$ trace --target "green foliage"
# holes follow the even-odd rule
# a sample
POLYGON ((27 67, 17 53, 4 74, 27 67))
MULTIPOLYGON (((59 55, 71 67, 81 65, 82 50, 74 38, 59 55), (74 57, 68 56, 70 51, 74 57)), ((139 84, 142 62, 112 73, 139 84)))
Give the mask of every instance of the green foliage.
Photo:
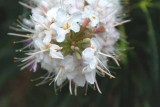
POLYGON ((126 48, 126 51, 122 50, 121 63, 121 69, 112 69, 115 71, 116 79, 109 79, 108 77, 102 78, 98 78, 98 81, 103 94, 102 95, 95 91, 89 88, 88 95, 84 96, 85 89, 78 88, 78 96, 71 96, 69 93, 68 86, 64 87, 61 92, 58 92, 58 96, 55 95, 54 89, 54 85, 48 87, 48 84, 37 87, 33 86, 40 81, 30 82, 30 80, 39 77, 45 73, 45 71, 37 71, 36 73, 32 73, 27 70, 23 71, 19 71, 17 64, 19 63, 14 64, 12 60, 14 56, 21 56, 13 51, 17 48, 22 47, 21 44, 13 46, 12 43, 15 40, 21 40, 18 38, 7 36, 7 33, 12 31, 8 29, 8 26, 15 22, 18 15, 24 11, 26 11, 26 16, 28 14, 26 9, 24 10, 23 7, 18 4, 18 0, 0 0, 0 107, 61 107, 70 107, 74 106, 79 107, 140 107, 159 107, 160 105, 159 98, 160 100, 160 68, 159 64, 160 46, 160 4, 159 0, 130 0, 130 6, 126 6, 128 13, 128 18, 132 20, 131 22, 119 27, 122 33, 120 44, 118 47, 122 49, 126 48))

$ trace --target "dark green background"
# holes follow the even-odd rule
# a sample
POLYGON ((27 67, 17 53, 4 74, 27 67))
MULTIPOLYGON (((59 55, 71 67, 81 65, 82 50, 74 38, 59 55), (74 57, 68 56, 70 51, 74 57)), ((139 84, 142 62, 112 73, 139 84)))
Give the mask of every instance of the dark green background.
POLYGON ((130 5, 125 7, 125 11, 128 16, 128 18, 132 20, 131 22, 120 27, 122 33, 127 35, 127 41, 130 43, 120 43, 124 47, 128 46, 128 47, 126 52, 127 56, 121 59, 122 61, 121 65, 123 69, 117 70, 116 79, 111 79, 111 81, 108 77, 102 78, 98 78, 99 85, 103 93, 102 95, 95 91, 89 88, 88 95, 84 97, 84 90, 80 88, 78 91, 78 96, 71 96, 69 93, 68 86, 64 87, 57 97, 55 94, 53 86, 44 85, 39 87, 35 87, 36 81, 35 83, 29 82, 33 78, 40 77, 45 71, 37 71, 36 73, 32 73, 26 70, 21 72, 18 67, 17 68, 18 63, 13 63, 13 56, 19 56, 19 53, 15 53, 14 50, 19 47, 23 47, 23 44, 13 46, 12 42, 15 40, 20 40, 19 38, 8 36, 6 32, 13 32, 7 28, 15 22, 19 14, 20 14, 25 10, 18 4, 18 0, 0 0, 0 107, 83 107, 147 107, 160 107, 160 69, 159 65, 160 36, 160 0, 130 0, 130 5), (133 50, 132 47, 136 47, 133 50), (125 30, 122 28, 125 27, 125 30))

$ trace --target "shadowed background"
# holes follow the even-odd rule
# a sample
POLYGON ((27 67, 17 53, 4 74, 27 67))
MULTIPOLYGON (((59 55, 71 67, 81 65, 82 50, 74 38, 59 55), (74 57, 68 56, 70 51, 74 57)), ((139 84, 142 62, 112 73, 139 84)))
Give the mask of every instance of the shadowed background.
POLYGON ((122 1, 122 4, 129 4, 129 6, 125 6, 124 10, 128 13, 128 18, 132 20, 131 22, 119 27, 119 28, 124 36, 120 39, 124 40, 120 42, 120 47, 127 48, 127 51, 124 51, 125 56, 122 56, 121 63, 122 69, 116 70, 116 79, 109 79, 108 77, 102 78, 97 77, 101 89, 103 94, 102 95, 95 91, 89 88, 87 96, 84 96, 84 89, 80 88, 78 90, 78 96, 72 96, 69 94, 68 85, 63 88, 61 92, 58 93, 58 96, 55 95, 54 88, 53 86, 48 86, 48 84, 37 87, 34 86, 38 81, 34 82, 30 82, 31 79, 40 77, 45 71, 40 70, 35 73, 29 72, 28 70, 20 71, 17 65, 20 63, 13 63, 13 56, 24 56, 19 53, 14 53, 16 49, 23 46, 23 44, 13 45, 13 40, 20 40, 20 38, 9 36, 6 33, 14 31, 9 30, 9 26, 16 21, 18 17, 22 12, 27 11, 22 6, 18 4, 18 0, 0 0, 0 107, 70 107, 74 106, 79 107, 140 107, 159 107, 160 105, 159 98, 160 100, 160 69, 159 65, 160 43, 160 0, 138 0, 122 1), (124 41, 126 39, 128 43, 124 41))

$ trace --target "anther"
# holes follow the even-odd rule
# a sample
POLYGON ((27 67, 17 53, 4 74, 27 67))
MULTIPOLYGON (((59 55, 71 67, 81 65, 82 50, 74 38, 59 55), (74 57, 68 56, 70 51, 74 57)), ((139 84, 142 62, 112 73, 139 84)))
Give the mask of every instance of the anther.
POLYGON ((56 47, 54 50, 58 51, 58 49, 56 47))
POLYGON ((22 15, 19 15, 18 18, 21 19, 22 17, 22 15))
POLYGON ((12 29, 12 26, 9 26, 9 29, 12 29))
POLYGON ((111 79, 114 77, 110 76, 110 80, 111 79))
POLYGON ((55 58, 51 57, 52 60, 55 58))
POLYGON ((54 37, 54 33, 52 33, 52 37, 54 37))
POLYGON ((34 86, 38 87, 40 85, 37 84, 34 86))
POLYGON ((47 47, 45 48, 50 48, 50 44, 45 46, 47 47))
POLYGON ((93 46, 90 48, 95 49, 95 47, 93 46))
POLYGON ((94 87, 94 92, 96 90, 96 86, 94 85, 93 89, 94 87))
POLYGON ((17 27, 20 27, 20 25, 17 25, 17 27))
POLYGON ((32 72, 32 69, 28 70, 31 72, 32 72))
POLYGON ((13 57, 14 60, 18 59, 16 58, 18 57, 13 57))
POLYGON ((17 42, 13 41, 13 45, 17 44, 15 43, 17 42))
POLYGON ((96 19, 96 17, 94 16, 91 17, 94 19, 96 19))
POLYGON ((32 6, 32 3, 28 4, 31 6, 32 6))
POLYGON ((125 3, 126 5, 130 5, 130 4, 127 0, 125 3))

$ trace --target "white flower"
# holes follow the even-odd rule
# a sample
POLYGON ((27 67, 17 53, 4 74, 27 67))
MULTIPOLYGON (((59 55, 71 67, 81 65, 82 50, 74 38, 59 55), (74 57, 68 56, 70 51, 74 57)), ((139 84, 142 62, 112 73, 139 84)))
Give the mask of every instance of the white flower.
POLYGON ((47 45, 50 45, 51 40, 55 39, 56 38, 55 35, 56 37, 56 32, 52 30, 49 31, 47 30, 44 31, 45 35, 45 36, 43 40, 43 43, 47 45))
POLYGON ((79 32, 80 28, 80 25, 78 25, 79 20, 80 22, 81 14, 79 13, 75 13, 72 15, 71 16, 66 13, 65 10, 61 9, 60 8, 57 12, 57 15, 55 20, 56 22, 51 25, 51 29, 55 29, 56 30, 58 35, 57 37, 57 41, 59 42, 63 42, 65 38, 66 34, 70 32, 70 30, 73 30, 75 32, 79 32))
POLYGON ((46 16, 47 14, 47 19, 51 22, 53 23, 55 21, 57 14, 58 13, 56 13, 59 8, 58 7, 57 5, 56 7, 54 7, 47 11, 46 16))
POLYGON ((47 49, 46 48, 43 42, 40 38, 36 38, 35 40, 34 38, 35 47, 36 47, 41 50, 47 49))
POLYGON ((99 18, 97 12, 93 11, 93 9, 91 8, 87 8, 89 7, 85 8, 85 10, 83 14, 83 17, 84 19, 89 18, 91 22, 90 23, 91 28, 92 27, 96 27, 97 26, 99 22, 99 18))
POLYGON ((99 49, 100 51, 99 45, 96 40, 96 38, 92 38, 91 41, 91 47, 85 49, 82 53, 82 57, 86 64, 88 64, 91 69, 95 69, 97 64, 98 64, 97 57, 97 53, 96 53, 99 49))
POLYGON ((50 55, 52 59, 56 58, 60 59, 64 59, 64 58, 61 52, 59 51, 63 48, 58 46, 59 45, 52 44, 50 47, 50 55))

